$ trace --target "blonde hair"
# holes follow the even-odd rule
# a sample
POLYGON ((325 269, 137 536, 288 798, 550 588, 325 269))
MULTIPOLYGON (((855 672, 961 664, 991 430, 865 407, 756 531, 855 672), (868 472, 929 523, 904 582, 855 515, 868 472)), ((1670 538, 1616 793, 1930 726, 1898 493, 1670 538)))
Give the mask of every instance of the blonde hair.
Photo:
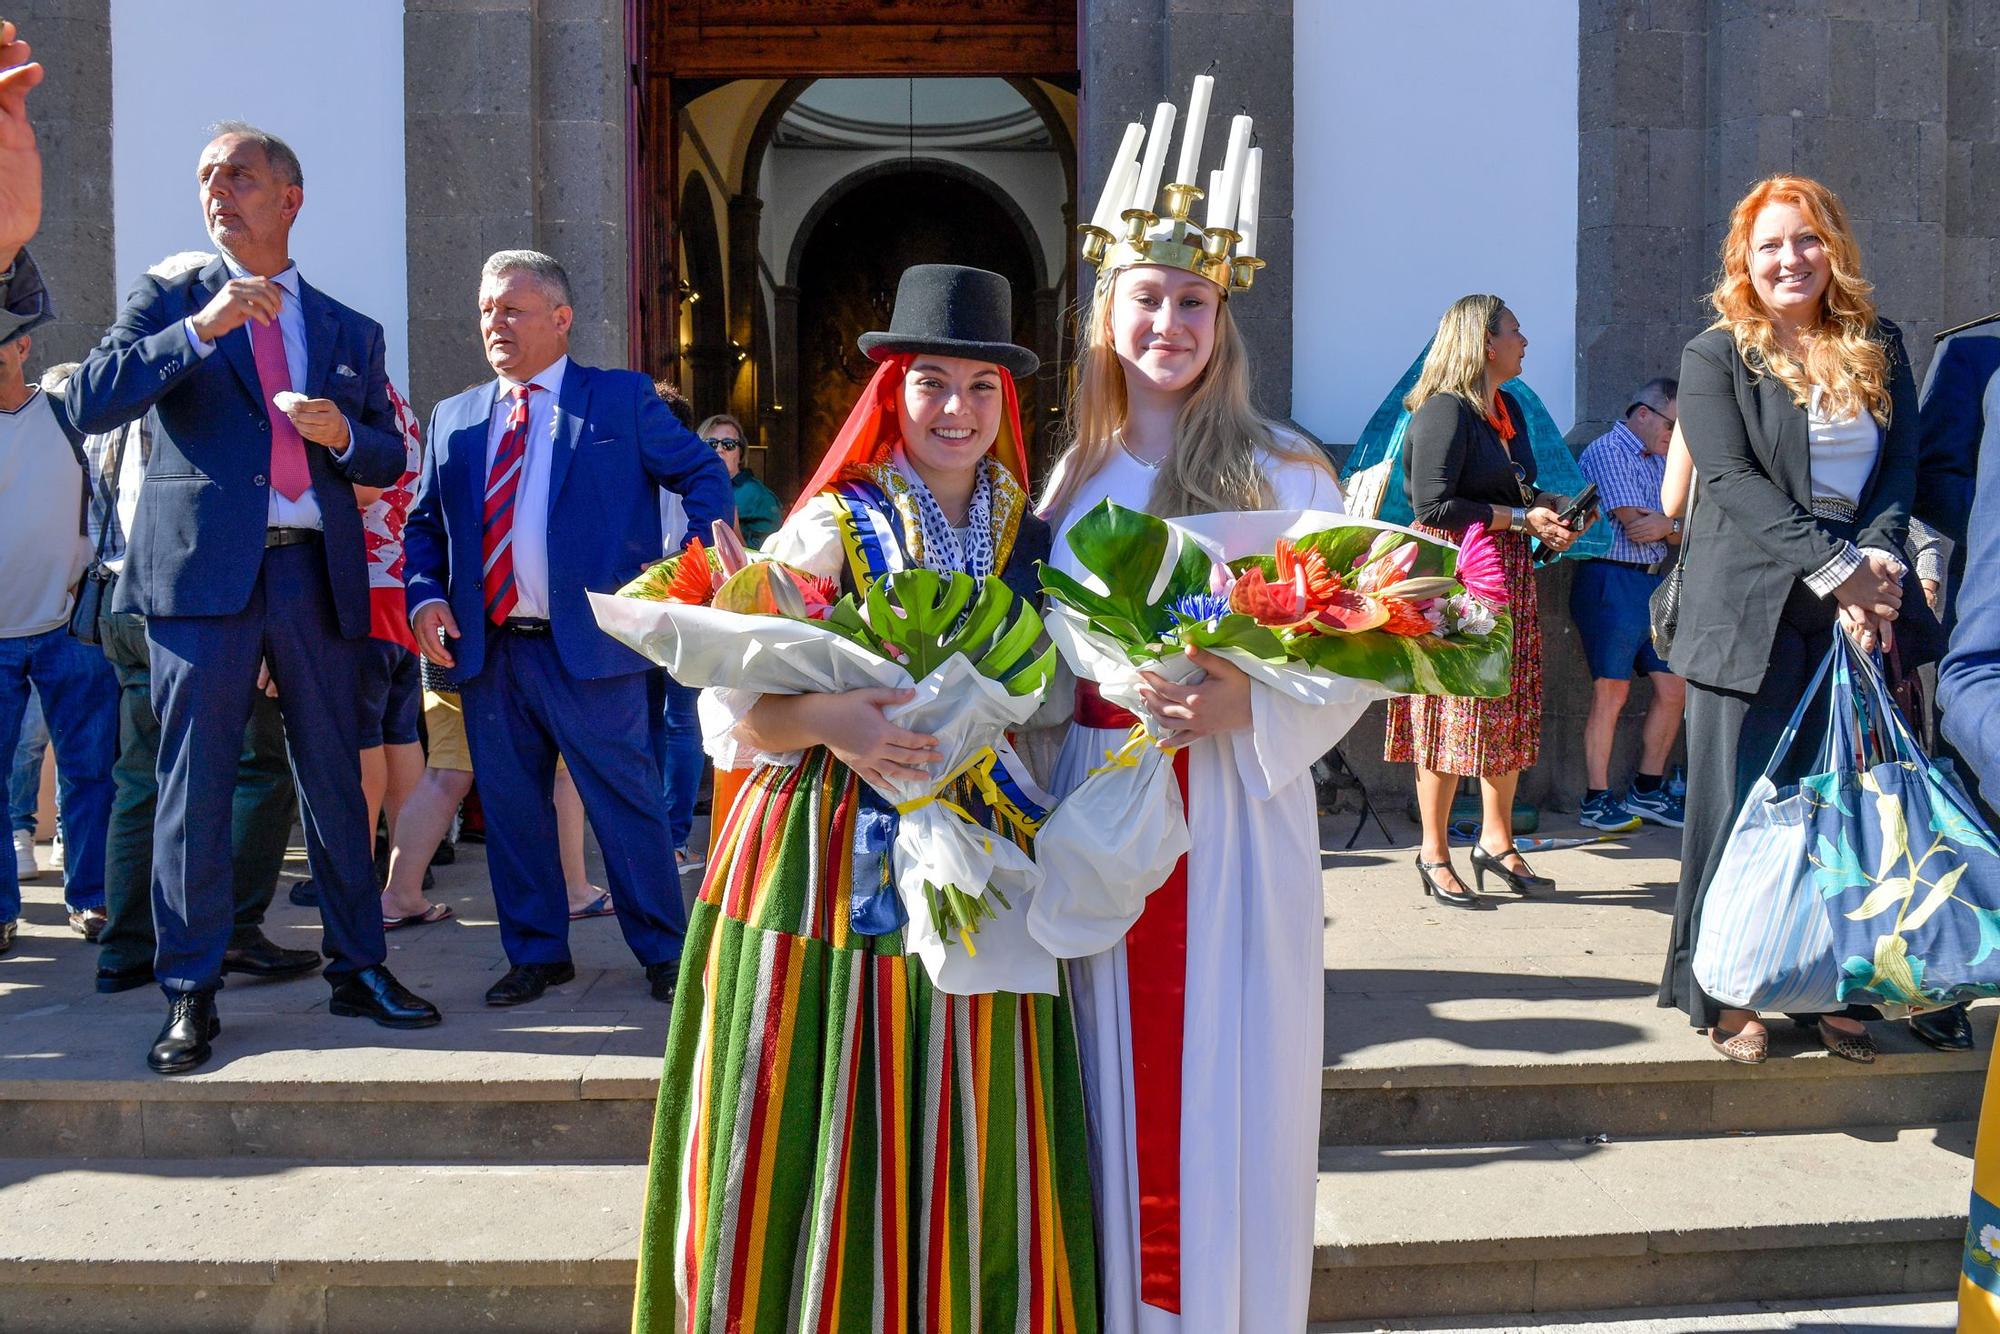
POLYGON ((1485 417, 1492 413, 1485 389, 1487 338, 1498 333, 1501 316, 1507 308, 1502 298, 1491 294, 1473 294, 1459 298, 1443 313, 1416 383, 1404 399, 1405 409, 1414 412, 1438 393, 1457 396, 1485 417))
POLYGON ((705 440, 716 427, 725 425, 735 428, 739 441, 748 446, 747 433, 738 419, 729 413, 719 413, 711 415, 702 421, 696 431, 697 436, 705 440))
POLYGON ((1879 334, 1871 284, 1861 275, 1859 249, 1842 203, 1832 190, 1810 178, 1780 174, 1758 181, 1733 209, 1721 250, 1721 271, 1709 299, 1718 316, 1711 328, 1727 328, 1747 362, 1754 352, 1753 372, 1768 373, 1787 387, 1798 406, 1809 405, 1812 385, 1821 385, 1827 409, 1843 417, 1866 409, 1883 428, 1889 425, 1891 405, 1888 354, 1879 334), (1819 317, 1801 360, 1780 346, 1770 311, 1757 295, 1749 270, 1753 227, 1763 208, 1774 201, 1797 207, 1820 238, 1830 271, 1819 317))
MULTIPOLYGON (((1269 509, 1275 500, 1258 455, 1331 469, 1322 453, 1256 411, 1251 402, 1247 350, 1225 300, 1218 302, 1210 360, 1186 392, 1176 417, 1173 446, 1159 468, 1147 508, 1160 518, 1219 511, 1269 509)), ((1080 353, 1066 423, 1067 443, 1038 508, 1054 523, 1082 489, 1120 447, 1118 437, 1129 415, 1125 375, 1112 332, 1113 295, 1119 271, 1099 276, 1083 321, 1080 353)))

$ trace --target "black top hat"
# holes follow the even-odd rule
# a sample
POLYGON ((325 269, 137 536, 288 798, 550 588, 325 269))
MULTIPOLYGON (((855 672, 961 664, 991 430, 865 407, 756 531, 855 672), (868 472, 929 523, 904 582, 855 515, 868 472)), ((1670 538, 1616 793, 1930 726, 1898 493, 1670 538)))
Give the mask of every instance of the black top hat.
POLYGON ((859 349, 876 362, 896 353, 925 352, 998 364, 1018 378, 1032 374, 1040 365, 1036 353, 1011 341, 1012 309, 1011 287, 1005 276, 976 268, 942 263, 911 266, 900 278, 890 330, 864 333, 857 341, 859 349))

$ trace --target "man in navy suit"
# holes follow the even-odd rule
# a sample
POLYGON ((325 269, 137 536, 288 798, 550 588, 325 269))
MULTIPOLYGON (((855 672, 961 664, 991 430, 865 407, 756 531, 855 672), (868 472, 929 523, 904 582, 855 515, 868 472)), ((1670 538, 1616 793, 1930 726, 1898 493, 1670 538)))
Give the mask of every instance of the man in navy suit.
POLYGON ((460 679, 471 758, 486 814, 488 855, 508 972, 485 996, 489 1005, 521 1004, 574 977, 567 941, 568 915, 551 792, 558 753, 567 762, 600 845, 621 930, 646 971, 653 998, 671 1003, 685 923, 659 775, 649 741, 648 662, 598 629, 585 594, 613 591, 656 560, 662 547, 659 488, 680 493, 693 536, 734 518, 730 481, 713 452, 671 415, 647 378, 633 372, 585 367, 567 356, 573 313, 567 276, 557 260, 534 251, 501 251, 485 262, 479 294, 481 341, 497 379, 439 403, 431 416, 424 470, 405 530, 405 581, 415 635, 425 656, 460 679))
POLYGON ((264 672, 276 683, 301 802, 309 856, 321 896, 332 1010, 398 1028, 435 1025, 439 1013, 388 973, 360 775, 359 660, 370 625, 364 546, 353 487, 392 485, 405 463, 389 403, 381 326, 306 285, 289 256, 288 237, 304 199, 297 155, 279 139, 246 124, 223 125, 198 159, 198 197, 218 259, 178 279, 143 278, 103 340, 68 382, 70 413, 83 430, 101 433, 154 413, 154 448, 115 596, 116 609, 145 614, 160 735, 155 852, 156 977, 171 1000, 167 1023, 148 1058, 154 1071, 180 1074, 204 1063, 219 1027, 214 1000, 233 919, 231 808, 242 735, 264 672))

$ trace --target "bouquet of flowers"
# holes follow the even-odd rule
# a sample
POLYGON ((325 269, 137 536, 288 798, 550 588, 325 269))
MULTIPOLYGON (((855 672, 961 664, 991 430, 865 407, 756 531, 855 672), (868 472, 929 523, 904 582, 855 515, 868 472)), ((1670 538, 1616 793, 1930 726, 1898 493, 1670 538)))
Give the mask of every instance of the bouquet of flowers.
POLYGON ((1038 888, 1042 875, 1024 846, 1053 801, 1024 779, 1004 734, 1034 713, 1053 671, 1056 650, 1045 642, 1040 616, 998 579, 906 569, 875 581, 859 596, 838 597, 831 582, 765 559, 733 570, 692 542, 686 552, 657 564, 614 596, 590 595, 599 626, 688 685, 777 694, 832 693, 871 687, 915 689, 915 697, 886 711, 897 725, 938 738, 941 776, 922 782, 869 783, 881 821, 862 820, 856 836, 856 887, 901 900, 875 934, 907 921, 908 942, 942 990, 957 993, 1057 991, 1056 961, 1030 939, 1015 902, 1038 888), (970 817, 973 803, 995 813, 1010 836, 997 835, 970 817))
POLYGON ((1201 675, 1184 650, 1196 647, 1225 658, 1267 687, 1308 705, 1405 694, 1502 695, 1510 688, 1512 633, 1500 560, 1489 535, 1475 528, 1457 548, 1407 528, 1322 512, 1250 512, 1165 520, 1105 501, 1070 528, 1066 539, 1087 580, 1044 565, 1041 579, 1051 602, 1048 630, 1076 674, 1139 719, 1128 740, 1065 799, 1036 842, 1047 885, 1030 909, 1030 930, 1059 957, 1098 952, 1120 937, 1190 843, 1178 786, 1159 748, 1173 746, 1173 731, 1148 715, 1139 692, 1142 672, 1184 682, 1201 675))

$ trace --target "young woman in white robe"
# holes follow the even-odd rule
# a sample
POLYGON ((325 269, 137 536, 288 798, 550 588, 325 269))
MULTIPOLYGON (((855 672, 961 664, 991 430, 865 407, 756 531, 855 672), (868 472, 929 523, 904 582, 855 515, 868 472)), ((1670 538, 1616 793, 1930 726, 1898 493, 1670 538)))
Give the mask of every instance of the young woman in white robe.
MULTIPOLYGON (((1340 740, 1373 695, 1312 709, 1287 699, 1213 655, 1195 655, 1207 676, 1189 687, 1153 678, 1145 703, 1156 718, 1173 723, 1192 849, 1118 945, 1069 965, 1090 1118, 1106 1334, 1263 1334, 1304 1329, 1310 1290, 1322 1059, 1324 913, 1311 765, 1340 740)), ((1052 564, 1082 577, 1064 539, 1069 526, 1104 499, 1166 517, 1249 509, 1344 511, 1336 478, 1319 450, 1251 410, 1245 350, 1217 285, 1180 268, 1140 264, 1100 277, 1086 325, 1071 444, 1057 466, 1042 508, 1055 530, 1052 564)), ((1102 702, 1086 682, 1054 776, 1056 793, 1067 793, 1123 742, 1133 718, 1102 702)))

